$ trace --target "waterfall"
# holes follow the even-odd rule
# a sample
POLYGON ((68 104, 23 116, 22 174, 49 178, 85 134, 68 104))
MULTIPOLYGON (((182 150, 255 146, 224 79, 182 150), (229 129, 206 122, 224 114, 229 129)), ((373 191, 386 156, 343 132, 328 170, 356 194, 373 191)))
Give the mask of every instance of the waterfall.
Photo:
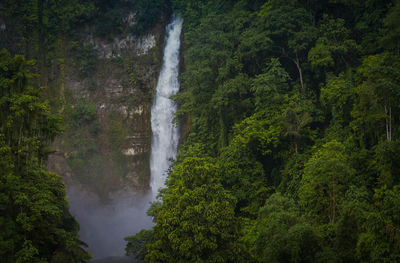
POLYGON ((158 80, 154 102, 151 111, 151 124, 153 136, 150 162, 151 172, 151 187, 153 192, 153 196, 156 196, 159 188, 164 187, 167 172, 171 164, 171 159, 175 158, 177 151, 177 146, 179 138, 179 133, 177 127, 172 123, 177 107, 175 103, 170 98, 170 96, 176 94, 179 90, 178 73, 179 75, 179 60, 180 38, 183 20, 179 17, 174 17, 172 22, 166 26, 166 35, 162 68, 158 80))

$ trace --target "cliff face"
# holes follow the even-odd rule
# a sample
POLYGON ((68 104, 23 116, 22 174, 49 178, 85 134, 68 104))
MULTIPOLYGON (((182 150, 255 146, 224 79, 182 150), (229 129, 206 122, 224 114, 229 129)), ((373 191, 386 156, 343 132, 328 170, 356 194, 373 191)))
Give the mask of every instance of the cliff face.
MULTIPOLYGON (((37 61, 35 68, 40 75, 36 84, 49 87, 45 92, 53 111, 61 114, 64 120, 64 133, 50 147, 57 151, 49 156, 48 168, 62 176, 68 185, 73 183, 104 198, 109 197, 111 193, 128 187, 138 191, 148 189, 150 176, 149 160, 150 156, 151 138, 150 109, 159 71, 162 63, 162 52, 167 14, 162 14, 155 25, 143 34, 130 34, 137 23, 136 18, 138 11, 130 12, 120 4, 119 8, 100 10, 97 16, 92 14, 92 18, 78 24, 69 31, 63 31, 69 27, 60 27, 59 22, 65 18, 48 6, 37 11, 38 16, 21 16, 25 9, 20 6, 10 7, 6 4, 0 4, 0 48, 6 48, 13 54, 22 54, 37 61), (45 13, 56 20, 46 20, 41 16, 45 13), (117 20, 121 22, 114 25, 117 20)), ((89 17, 92 10, 89 5, 82 14, 69 22, 89 17)), ((76 4, 68 4, 80 11, 76 4)))
POLYGON ((55 154, 50 155, 47 168, 61 175, 68 184, 80 184, 83 188, 96 193, 103 198, 107 198, 112 193, 128 187, 141 191, 149 188, 150 171, 149 163, 151 144, 151 133, 150 112, 153 94, 157 83, 157 79, 162 60, 162 46, 164 39, 164 26, 162 21, 142 37, 121 36, 106 40, 94 37, 89 28, 83 29, 79 40, 71 41, 65 41, 65 60, 60 62, 58 88, 59 86, 59 105, 55 105, 63 115, 65 122, 65 132, 54 143, 52 148, 56 150, 55 154))

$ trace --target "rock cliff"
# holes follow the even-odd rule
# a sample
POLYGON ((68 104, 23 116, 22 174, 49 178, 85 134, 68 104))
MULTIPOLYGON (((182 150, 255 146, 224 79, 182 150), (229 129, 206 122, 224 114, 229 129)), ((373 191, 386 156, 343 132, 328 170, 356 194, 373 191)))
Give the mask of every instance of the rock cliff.
POLYGON ((55 140, 52 148, 57 151, 49 157, 48 165, 49 169, 61 175, 67 183, 78 183, 84 188, 97 194, 103 198, 107 198, 112 193, 128 187, 140 191, 148 189, 150 176, 149 163, 151 144, 151 134, 150 111, 154 92, 162 60, 162 46, 164 39, 164 20, 143 36, 135 37, 128 35, 115 37, 107 40, 96 37, 91 33, 89 28, 83 29, 79 40, 65 42, 68 46, 64 61, 60 62, 59 100, 61 105, 59 109, 65 119, 65 133, 55 140))

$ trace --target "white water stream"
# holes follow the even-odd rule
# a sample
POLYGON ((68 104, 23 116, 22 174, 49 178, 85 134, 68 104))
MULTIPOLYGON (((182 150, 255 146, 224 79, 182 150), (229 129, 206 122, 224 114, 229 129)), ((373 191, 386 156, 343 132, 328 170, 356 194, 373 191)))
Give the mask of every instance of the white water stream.
POLYGON ((166 27, 166 41, 164 49, 164 54, 163 63, 158 82, 154 102, 151 111, 151 123, 153 135, 152 142, 152 146, 150 162, 151 172, 151 186, 154 198, 157 194, 159 189, 165 186, 165 181, 167 176, 167 172, 171 164, 171 160, 176 157, 179 135, 178 128, 172 123, 177 107, 175 103, 170 98, 170 96, 176 94, 179 90, 178 73, 179 75, 179 60, 180 38, 183 20, 179 17, 174 17, 173 21, 166 27))

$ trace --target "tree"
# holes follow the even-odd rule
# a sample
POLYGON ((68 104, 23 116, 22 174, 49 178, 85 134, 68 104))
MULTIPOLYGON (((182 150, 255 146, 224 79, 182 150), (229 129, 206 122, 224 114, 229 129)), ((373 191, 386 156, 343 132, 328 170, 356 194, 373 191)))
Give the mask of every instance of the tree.
POLYGON ((274 154, 281 143, 280 139, 283 137, 283 125, 275 109, 272 107, 261 110, 234 126, 233 137, 229 145, 222 150, 219 159, 219 175, 224 188, 231 189, 232 193, 238 200, 235 212, 239 215, 254 218, 257 214, 259 208, 270 194, 277 181, 271 174, 275 164, 274 154))
POLYGON ((269 49, 276 54, 285 58, 294 63, 298 72, 301 88, 304 92, 304 82, 302 64, 302 60, 306 55, 316 36, 316 31, 312 24, 312 18, 309 12, 303 8, 294 0, 272 0, 265 3, 261 9, 260 15, 263 19, 264 24, 263 25, 268 36, 273 42, 269 49))
POLYGON ((311 102, 311 101, 304 98, 300 95, 295 93, 290 97, 288 106, 287 107, 283 114, 283 124, 285 128, 285 135, 290 138, 293 142, 295 146, 295 153, 298 154, 298 145, 302 137, 303 130, 314 120, 311 114, 315 111, 311 102))
POLYGON ((237 76, 224 82, 224 84, 218 87, 213 96, 211 102, 214 106, 212 107, 218 112, 219 118, 220 130, 219 147, 220 149, 228 145, 228 136, 229 128, 233 126, 234 123, 246 116, 252 107, 252 105, 249 94, 250 92, 250 83, 249 79, 246 75, 242 74, 238 74, 237 76))
POLYGON ((251 90, 254 94, 255 100, 256 111, 264 110, 267 106, 271 110, 275 110, 279 111, 284 103, 284 94, 288 92, 289 88, 289 84, 290 76, 282 66, 278 58, 271 58, 271 60, 266 63, 264 72, 262 74, 256 75, 251 86, 251 90))
POLYGON ((355 89, 351 81, 342 74, 338 76, 328 76, 327 82, 325 86, 321 88, 321 92, 320 99, 322 103, 328 110, 332 116, 332 123, 343 126, 349 123, 351 118, 350 114, 353 104, 355 97, 355 89))
POLYGON ((263 207, 260 208, 257 220, 248 224, 244 231, 244 235, 241 239, 252 258, 250 258, 256 262, 317 262, 317 256, 321 248, 319 233, 315 230, 313 226, 300 216, 300 212, 296 206, 295 202, 279 193, 275 193, 267 199, 263 207))
POLYGON ((356 41, 350 38, 351 31, 346 27, 344 19, 331 19, 326 15, 324 15, 321 22, 319 36, 314 47, 308 52, 308 58, 313 68, 317 68, 322 67, 329 68, 335 65, 339 65, 349 67, 352 61, 353 57, 357 52, 358 47, 356 41))
POLYGON ((309 161, 305 164, 304 172, 299 192, 300 203, 311 216, 324 222, 334 223, 338 212, 338 207, 354 172, 350 165, 348 156, 346 155, 344 145, 336 141, 332 141, 325 144, 313 154, 309 161))
POLYGON ((400 260, 400 236, 399 232, 400 226, 400 219, 398 211, 398 207, 400 206, 400 188, 398 184, 392 189, 388 189, 384 187, 375 190, 374 199, 374 207, 367 212, 365 221, 363 227, 367 230, 360 235, 357 243, 356 252, 357 258, 362 262, 395 262, 400 260))
POLYGON ((236 215, 244 216, 254 218, 257 216, 258 210, 272 190, 272 187, 267 184, 268 179, 261 163, 256 158, 257 155, 252 148, 245 144, 234 142, 229 145, 228 147, 224 148, 219 158, 219 166, 218 173, 222 180, 222 183, 225 188, 229 189, 232 194, 238 201, 235 208, 236 215))
POLYGON ((238 222, 234 215, 234 209, 236 201, 221 185, 216 177, 216 167, 209 159, 199 158, 187 158, 181 163, 175 166, 168 181, 168 187, 163 198, 163 203, 158 212, 157 223, 154 227, 154 241, 147 246, 148 252, 145 258, 150 262, 221 262, 234 261, 239 252, 235 245, 235 241, 238 234, 238 222))
POLYGON ((146 247, 146 244, 153 242, 154 242, 154 236, 153 231, 149 230, 141 230, 140 232, 133 236, 126 237, 125 239, 127 242, 126 248, 125 248, 127 257, 128 256, 133 256, 137 259, 144 260, 145 256, 149 253, 146 247))
MULTIPOLYGON (((393 112, 398 108, 397 106, 400 99, 400 63, 389 53, 380 53, 382 54, 372 55, 365 58, 362 65, 359 70, 361 81, 358 91, 360 98, 360 102, 353 111, 353 115, 357 122, 362 122, 362 117, 367 121, 371 119, 372 116, 376 116, 371 121, 379 121, 383 119, 385 120, 386 139, 390 142, 392 140, 393 112), (374 102, 375 106, 374 108, 370 107, 368 101, 374 102)), ((374 125, 374 123, 370 123, 369 125, 374 125)))
POLYGON ((395 5, 389 11, 384 19, 385 30, 385 34, 383 36, 381 40, 382 45, 388 49, 389 50, 393 50, 398 57, 400 57, 400 1, 395 1, 395 5))

